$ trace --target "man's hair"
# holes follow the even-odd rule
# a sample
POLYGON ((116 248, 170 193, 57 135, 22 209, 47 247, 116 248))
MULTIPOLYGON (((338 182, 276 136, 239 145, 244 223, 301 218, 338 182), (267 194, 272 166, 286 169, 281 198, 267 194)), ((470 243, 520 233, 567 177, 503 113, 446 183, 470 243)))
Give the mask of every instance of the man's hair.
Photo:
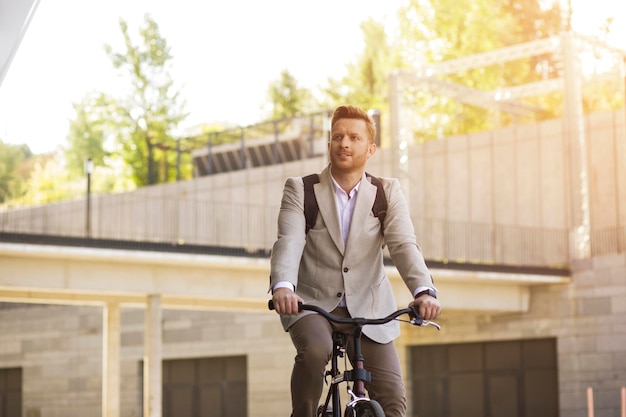
POLYGON ((369 134, 369 143, 374 143, 376 135, 376 127, 375 123, 368 113, 361 109, 360 107, 352 105, 343 105, 338 107, 337 107, 333 113, 331 121, 331 127, 334 126, 335 122, 340 119, 354 119, 361 120, 365 121, 367 126, 367 130, 369 134))

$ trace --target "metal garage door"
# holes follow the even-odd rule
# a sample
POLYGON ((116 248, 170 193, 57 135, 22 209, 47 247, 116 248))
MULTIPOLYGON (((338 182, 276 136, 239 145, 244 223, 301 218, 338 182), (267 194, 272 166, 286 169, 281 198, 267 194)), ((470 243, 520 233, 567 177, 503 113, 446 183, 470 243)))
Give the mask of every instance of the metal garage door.
POLYGON ((201 358, 163 361, 163 417, 245 417, 247 413, 247 366, 245 356, 220 358, 201 358))
POLYGON ((412 388, 412 402, 415 416, 444 417, 558 417, 558 384, 556 346, 556 339, 534 339, 510 341, 443 345, 419 346, 410 348, 412 388))
POLYGON ((5 369, 0 369, 0 417, 22 417, 22 368, 7 368, 5 369))

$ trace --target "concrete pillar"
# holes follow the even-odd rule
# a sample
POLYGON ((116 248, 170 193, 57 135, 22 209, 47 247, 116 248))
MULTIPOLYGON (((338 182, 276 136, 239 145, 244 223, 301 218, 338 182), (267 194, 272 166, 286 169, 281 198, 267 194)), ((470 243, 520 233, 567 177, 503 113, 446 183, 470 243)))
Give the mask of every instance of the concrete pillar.
POLYGON ((408 152, 411 139, 407 137, 407 128, 403 126, 402 89, 401 73, 397 70, 390 73, 388 78, 389 92, 389 104, 390 144, 392 156, 392 165, 391 176, 398 178, 401 184, 407 204, 410 208, 410 190, 409 161, 408 152))
POLYGON ((584 123, 582 87, 582 74, 581 63, 572 33, 566 32, 561 35, 561 42, 563 54, 564 74, 564 134, 568 151, 570 220, 569 224, 570 232, 570 259, 582 259, 591 257, 590 230, 590 213, 587 139, 585 134, 584 123))
POLYGON ((103 312, 103 356, 102 360, 103 368, 102 399, 102 417, 120 417, 120 385, 121 381, 120 372, 120 348, 121 344, 120 329, 120 308, 118 303, 110 302, 105 305, 103 312))
POLYGON ((147 298, 145 321, 145 331, 144 348, 145 352, 143 373, 144 387, 144 417, 161 417, 162 413, 162 321, 161 298, 160 294, 150 294, 147 298))

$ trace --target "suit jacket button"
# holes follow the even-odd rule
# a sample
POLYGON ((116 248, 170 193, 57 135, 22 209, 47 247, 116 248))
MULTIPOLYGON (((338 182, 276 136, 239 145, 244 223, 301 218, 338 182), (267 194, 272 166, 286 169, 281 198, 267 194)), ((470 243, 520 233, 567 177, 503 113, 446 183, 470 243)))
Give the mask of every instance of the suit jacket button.
POLYGON ((344 266, 343 272, 347 273, 349 270, 349 268, 345 267, 344 266))
POLYGON ((340 292, 339 292, 336 294, 338 298, 342 297, 342 293, 340 292))

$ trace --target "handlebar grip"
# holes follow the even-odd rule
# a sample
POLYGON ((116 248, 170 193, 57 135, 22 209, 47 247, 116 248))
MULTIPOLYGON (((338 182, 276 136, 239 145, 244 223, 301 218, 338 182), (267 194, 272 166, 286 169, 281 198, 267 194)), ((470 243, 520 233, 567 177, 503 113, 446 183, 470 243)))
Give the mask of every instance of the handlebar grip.
MULTIPOLYGON (((268 302, 268 309, 270 310, 274 310, 275 308, 273 300, 270 299, 268 302)), ((298 302, 298 309, 299 311, 303 311, 303 304, 302 302, 298 302)))

